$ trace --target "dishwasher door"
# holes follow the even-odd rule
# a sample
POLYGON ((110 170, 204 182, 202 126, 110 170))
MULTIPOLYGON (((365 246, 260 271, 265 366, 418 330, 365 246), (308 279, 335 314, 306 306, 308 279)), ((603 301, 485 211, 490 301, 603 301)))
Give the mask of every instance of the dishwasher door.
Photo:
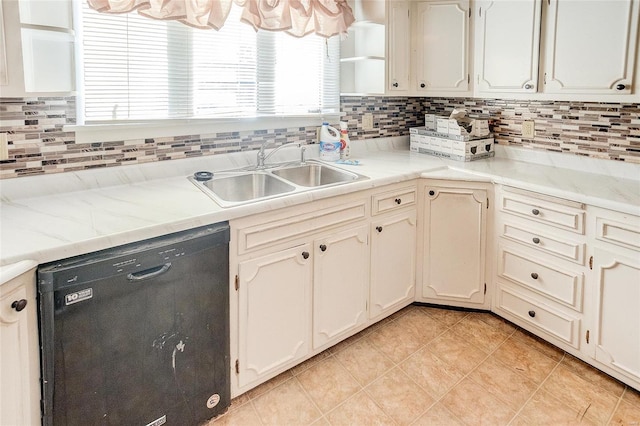
POLYGON ((223 223, 118 247, 41 266, 38 272, 38 283, 43 385, 43 425, 196 425, 225 411, 230 401, 228 223, 223 223))

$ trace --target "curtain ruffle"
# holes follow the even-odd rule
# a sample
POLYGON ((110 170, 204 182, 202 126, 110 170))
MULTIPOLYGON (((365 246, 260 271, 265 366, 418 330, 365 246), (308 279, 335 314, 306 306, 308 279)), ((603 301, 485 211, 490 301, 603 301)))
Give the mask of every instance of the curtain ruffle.
POLYGON ((352 10, 345 0, 87 0, 90 7, 100 12, 109 13, 126 13, 136 10, 141 15, 160 20, 176 20, 193 27, 204 29, 212 28, 218 30, 224 25, 233 2, 243 9, 241 19, 255 28, 273 31, 285 31, 293 36, 300 37, 312 33, 325 37, 329 37, 339 34, 346 34, 348 28, 355 20, 352 10))

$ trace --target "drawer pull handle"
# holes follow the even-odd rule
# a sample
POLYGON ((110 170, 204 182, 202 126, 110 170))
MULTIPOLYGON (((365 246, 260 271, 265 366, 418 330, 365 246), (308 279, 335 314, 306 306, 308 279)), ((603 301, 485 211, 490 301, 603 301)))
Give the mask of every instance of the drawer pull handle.
POLYGON ((540 243, 540 239, 538 237, 534 237, 532 241, 533 241, 534 244, 538 244, 540 243))
POLYGON ((531 310, 529 312, 528 310, 528 315, 532 318, 534 318, 536 314, 535 311, 531 310))
POLYGON ((382 226, 377 226, 376 228, 377 232, 381 233, 383 229, 382 226))
POLYGON ((536 280, 538 279, 538 274, 534 272, 535 273, 531 273, 531 277, 536 280))
POLYGON ((325 244, 321 244, 319 247, 322 252, 326 251, 327 247, 325 244))
POLYGON ((305 251, 303 253, 302 251, 302 256, 304 259, 308 259, 309 257, 309 253, 305 251))
POLYGON ((399 85, 397 82, 394 82, 393 85, 393 87, 397 88, 399 85))
POLYGON ((400 198, 396 198, 395 201, 396 204, 400 205, 402 201, 401 200, 400 198))
POLYGON ((23 310, 27 305, 27 300, 25 299, 22 299, 14 301, 13 302, 11 305, 12 308, 16 310, 15 311, 19 312, 23 310))
POLYGON ((533 209, 532 212, 532 214, 537 216, 538 214, 539 216, 540 212, 538 209, 533 209))

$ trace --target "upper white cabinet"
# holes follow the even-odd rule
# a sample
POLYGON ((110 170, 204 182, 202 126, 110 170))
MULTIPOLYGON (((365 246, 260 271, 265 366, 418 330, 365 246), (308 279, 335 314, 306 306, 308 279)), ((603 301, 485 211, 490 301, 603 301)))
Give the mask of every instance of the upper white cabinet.
POLYGON ((387 2, 387 13, 388 17, 387 36, 388 61, 387 66, 388 71, 387 86, 387 90, 391 93, 408 92, 409 88, 410 62, 411 63, 410 55, 411 51, 410 38, 410 11, 409 2, 405 0, 391 0, 387 2))
POLYGON ((75 90, 75 44, 72 14, 72 4, 70 0, 2 0, 0 39, 0 64, 0 97, 22 97, 37 94, 61 94, 70 93, 75 90))
POLYGON ((441 1, 422 1, 414 3, 414 16, 413 23, 415 27, 414 34, 414 86, 417 93, 421 95, 461 93, 469 92, 470 82, 470 32, 470 4, 468 0, 443 0, 441 1))
POLYGON ((541 0, 523 0, 519 1, 479 1, 477 9, 476 58, 477 90, 481 92, 526 92, 533 93, 537 91, 539 49, 540 45, 541 0))
POLYGON ((547 7, 545 33, 544 77, 545 91, 551 93, 592 93, 596 94, 631 93, 633 78, 640 9, 638 0, 594 1, 552 0, 547 7))
POLYGON ((638 75, 636 55, 638 51, 638 23, 640 15, 640 2, 636 0, 549 0, 493 1, 484 0, 476 2, 475 63, 476 93, 481 96, 492 96, 506 92, 510 94, 523 93, 530 97, 534 92, 546 99, 588 99, 623 100, 626 95, 638 95, 640 91, 636 88, 638 75))

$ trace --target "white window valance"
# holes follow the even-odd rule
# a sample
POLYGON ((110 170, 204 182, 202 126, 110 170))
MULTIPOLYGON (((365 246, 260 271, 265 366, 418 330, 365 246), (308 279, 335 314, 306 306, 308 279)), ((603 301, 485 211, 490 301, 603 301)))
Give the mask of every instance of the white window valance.
POLYGON ((348 28, 355 20, 351 9, 345 0, 87 0, 90 7, 100 12, 109 13, 124 13, 136 11, 141 15, 158 20, 176 20, 192 27, 204 29, 221 29, 229 14, 233 2, 242 8, 241 20, 251 25, 257 30, 284 31, 296 37, 300 37, 313 33, 327 38, 339 34, 346 34, 348 28))

